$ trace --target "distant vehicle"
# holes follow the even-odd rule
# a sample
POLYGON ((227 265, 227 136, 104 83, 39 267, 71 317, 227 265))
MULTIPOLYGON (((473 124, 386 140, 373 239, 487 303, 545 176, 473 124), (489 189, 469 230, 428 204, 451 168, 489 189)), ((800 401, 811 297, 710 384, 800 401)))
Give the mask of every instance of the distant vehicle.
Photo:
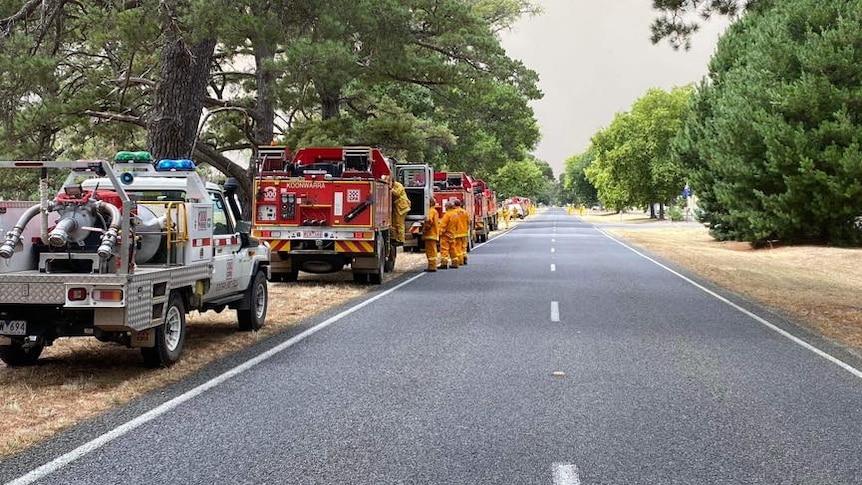
POLYGON ((475 209, 474 228, 474 234, 475 242, 483 242, 487 241, 491 231, 497 230, 497 214, 498 210, 496 198, 496 194, 488 186, 484 181, 480 179, 474 180, 473 190, 475 198, 474 211, 475 209))

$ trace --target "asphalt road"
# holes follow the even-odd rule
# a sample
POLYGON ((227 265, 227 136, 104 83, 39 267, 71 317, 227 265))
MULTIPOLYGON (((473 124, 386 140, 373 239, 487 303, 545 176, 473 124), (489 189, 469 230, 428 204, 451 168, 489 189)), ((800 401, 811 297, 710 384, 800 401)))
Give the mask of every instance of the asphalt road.
MULTIPOLYGON (((211 483, 382 484, 407 483, 472 484, 862 484, 862 379, 632 251, 561 210, 549 210, 473 251, 467 267, 419 276, 350 314, 326 320, 326 326, 256 365, 173 406, 91 450, 80 451, 30 477, 40 484, 196 484, 211 483)), ((15 476, 0 472, 5 481, 46 463, 37 452, 30 464, 26 457, 15 458, 15 476)), ((73 430, 58 451, 77 447, 73 430)), ((771 320, 775 317, 744 301, 740 304, 771 320)), ((120 424, 115 416, 100 434, 120 424)))

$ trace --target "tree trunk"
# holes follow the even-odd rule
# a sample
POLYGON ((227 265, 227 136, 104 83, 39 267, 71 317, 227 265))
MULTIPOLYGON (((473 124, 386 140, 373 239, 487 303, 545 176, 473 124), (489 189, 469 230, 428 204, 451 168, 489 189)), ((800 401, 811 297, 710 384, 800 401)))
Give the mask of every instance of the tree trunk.
POLYGON ((198 143, 196 147, 195 152, 195 159, 201 162, 204 162, 228 176, 236 179, 239 185, 238 196, 244 219, 248 220, 250 218, 252 203, 252 191, 253 169, 254 164, 250 163, 251 167, 247 170, 232 161, 207 144, 198 143))
POLYGON ((650 218, 651 219, 656 219, 655 204, 656 203, 652 202, 650 204, 649 202, 650 218))
POLYGON ((659 218, 660 220, 664 220, 666 218, 664 217, 665 211, 665 205, 662 201, 659 206, 659 218))
POLYGON ((340 92, 338 91, 327 90, 324 92, 320 92, 321 106, 321 115, 324 120, 336 118, 340 115, 340 92))
POLYGON ((254 135, 256 144, 268 144, 273 141, 274 133, 275 108, 272 93, 275 76, 270 64, 274 59, 274 50, 265 39, 257 39, 254 44, 256 84, 256 104, 253 117, 255 121, 254 135))
POLYGON ((154 94, 152 114, 148 121, 148 149, 156 159, 171 158, 190 158, 200 119, 216 41, 215 39, 207 39, 190 46, 181 38, 169 34, 160 56, 160 81, 154 94))

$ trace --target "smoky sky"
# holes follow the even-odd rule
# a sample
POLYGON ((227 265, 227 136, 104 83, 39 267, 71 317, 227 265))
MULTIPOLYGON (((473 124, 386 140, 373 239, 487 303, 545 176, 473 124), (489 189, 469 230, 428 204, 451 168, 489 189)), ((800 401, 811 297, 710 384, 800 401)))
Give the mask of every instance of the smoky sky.
POLYGON ((666 43, 653 45, 649 39, 651 22, 655 16, 651 0, 535 0, 544 9, 541 15, 521 19, 512 30, 501 34, 503 44, 510 56, 522 60, 526 65, 539 73, 544 98, 532 104, 541 129, 542 138, 534 153, 553 167, 555 175, 559 176, 565 159, 586 149, 593 134, 612 120, 615 113, 629 109, 632 103, 652 87, 669 88, 698 81, 706 74, 708 61, 714 51, 719 34, 726 28, 726 21, 714 20, 701 25, 701 31, 694 37, 691 49, 675 51, 666 43))

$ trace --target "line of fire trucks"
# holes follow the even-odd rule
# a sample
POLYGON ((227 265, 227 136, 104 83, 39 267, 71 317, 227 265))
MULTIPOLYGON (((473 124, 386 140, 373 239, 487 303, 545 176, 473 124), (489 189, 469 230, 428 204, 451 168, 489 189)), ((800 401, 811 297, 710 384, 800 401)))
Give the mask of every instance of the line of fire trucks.
MULTIPOLYGON (((186 315, 191 311, 235 309, 239 330, 257 330, 264 324, 268 305, 267 281, 296 281, 299 272, 332 273, 349 266, 355 282, 378 284, 394 268, 398 245, 392 243, 392 187, 396 181, 403 185, 411 206, 404 225, 405 248, 422 248, 421 228, 434 199, 439 212, 448 200, 458 198, 472 217, 470 245, 485 241, 498 224, 497 196, 485 183, 462 172, 435 172, 425 164, 402 164, 370 147, 304 148, 293 154, 284 147, 262 147, 257 162, 251 221, 244 221, 238 201, 238 184, 230 178, 224 188, 202 181, 192 160, 155 160, 146 152, 119 152, 112 161, 0 161, 0 168, 40 171, 40 201, 0 201, 0 360, 11 366, 34 364, 44 348, 61 337, 89 337, 141 349, 145 363, 153 367, 170 366, 180 358, 186 336, 186 315), (49 192, 50 169, 67 175, 58 193, 49 192)), ((506 214, 523 218, 531 209, 528 198, 507 200, 506 214)))
MULTIPOLYGON (((422 248, 422 223, 428 216, 431 197, 436 201, 436 210, 441 213, 448 200, 459 199, 471 218, 468 251, 476 243, 487 241, 490 232, 498 229, 499 209, 495 193, 486 183, 463 172, 435 172, 426 164, 404 164, 383 155, 379 149, 366 147, 304 148, 293 154, 285 147, 260 147, 258 175, 254 182, 253 236, 268 242, 271 249, 271 271, 273 281, 296 281, 299 271, 314 273, 332 273, 350 265, 354 281, 380 284, 385 273, 393 270, 398 247, 390 242, 395 237, 388 232, 392 229, 391 186, 394 181, 402 184, 411 203, 406 217, 404 247, 409 250, 422 248)), ((506 201, 507 209, 514 217, 523 218, 529 213, 530 199, 516 197, 506 201)))

